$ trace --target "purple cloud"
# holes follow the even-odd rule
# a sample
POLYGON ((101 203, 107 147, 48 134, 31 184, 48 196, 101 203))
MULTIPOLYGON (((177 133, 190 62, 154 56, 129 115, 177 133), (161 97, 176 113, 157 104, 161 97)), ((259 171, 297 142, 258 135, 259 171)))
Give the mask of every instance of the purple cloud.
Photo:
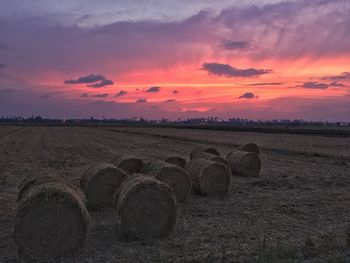
POLYGON ((215 63, 204 63, 201 69, 206 71, 210 74, 227 77, 227 78, 238 77, 253 77, 261 75, 270 73, 272 72, 271 70, 261 69, 247 68, 249 69, 238 69, 227 64, 215 63))
POLYGON ((106 79, 107 80, 103 80, 94 84, 87 85, 87 87, 97 88, 104 87, 108 85, 113 85, 114 83, 113 81, 106 79))
POLYGON ((285 84, 281 82, 268 82, 266 83, 256 83, 248 84, 245 86, 277 86, 285 84))
POLYGON ((308 89, 327 89, 328 87, 328 85, 324 83, 312 82, 306 82, 301 85, 296 86, 299 87, 300 87, 308 89))
POLYGON ((244 95, 239 96, 239 99, 252 99, 257 98, 259 97, 254 94, 255 93, 248 92, 246 93, 242 94, 244 95))
POLYGON ((83 93, 79 96, 84 98, 89 97, 89 94, 87 93, 83 93))
POLYGON ((248 48, 249 48, 249 43, 245 41, 224 41, 221 46, 222 47, 227 50, 244 50, 248 48))
POLYGON ((341 83, 338 83, 338 81, 334 81, 330 83, 329 86, 332 87, 345 87, 345 85, 341 83))
POLYGON ((8 45, 4 44, 0 44, 0 50, 11 50, 11 47, 8 45))
POLYGON ((59 91, 51 91, 53 92, 48 92, 44 94, 43 94, 42 98, 47 99, 53 97, 57 95, 63 94, 65 92, 59 91))
POLYGON ((0 90, 0 96, 7 96, 12 94, 16 92, 17 90, 13 88, 6 88, 8 89, 4 89, 0 90))
POLYGON ((173 89, 172 94, 178 94, 180 92, 178 90, 174 90, 173 89))
POLYGON ((156 93, 160 91, 161 87, 155 86, 149 88, 144 92, 151 93, 156 93))
POLYGON ((102 93, 104 94, 97 94, 92 97, 101 98, 105 98, 110 94, 106 93, 102 93))
POLYGON ((170 103, 168 102, 175 102, 177 100, 173 99, 169 99, 164 102, 170 103))
POLYGON ((138 103, 146 103, 147 101, 147 99, 143 98, 139 99, 135 102, 138 103))
POLYGON ((113 97, 119 97, 123 96, 127 94, 127 92, 123 90, 121 90, 113 97))
POLYGON ((332 76, 324 77, 323 80, 331 80, 333 81, 346 80, 350 79, 350 72, 345 72, 341 73, 342 74, 336 76, 332 76))
POLYGON ((79 79, 75 79, 65 80, 64 83, 67 84, 82 84, 95 83, 97 82, 106 80, 106 78, 101 74, 89 74, 89 75, 81 77, 77 78, 79 79))

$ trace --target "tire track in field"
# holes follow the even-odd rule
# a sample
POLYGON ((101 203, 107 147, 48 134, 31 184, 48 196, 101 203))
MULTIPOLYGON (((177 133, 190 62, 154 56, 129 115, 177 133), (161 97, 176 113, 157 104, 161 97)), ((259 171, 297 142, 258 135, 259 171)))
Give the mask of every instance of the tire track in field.
POLYGON ((25 127, 23 126, 21 127, 11 127, 13 128, 3 134, 0 135, 0 139, 3 139, 20 131, 21 129, 22 131, 25 127))
MULTIPOLYGON (((122 130, 116 129, 105 129, 107 130, 120 133, 140 135, 145 136, 164 139, 168 139, 178 141, 184 141, 194 143, 208 144, 213 145, 217 145, 229 147, 234 147, 236 148, 240 146, 239 144, 235 143, 223 142, 201 139, 192 138, 173 135, 156 134, 139 131, 122 130)), ((343 161, 350 161, 350 157, 340 156, 336 156, 331 154, 317 153, 310 152, 299 150, 278 149, 270 147, 260 147, 262 151, 280 155, 304 156, 309 157, 325 158, 329 159, 329 158, 338 160, 343 161)))

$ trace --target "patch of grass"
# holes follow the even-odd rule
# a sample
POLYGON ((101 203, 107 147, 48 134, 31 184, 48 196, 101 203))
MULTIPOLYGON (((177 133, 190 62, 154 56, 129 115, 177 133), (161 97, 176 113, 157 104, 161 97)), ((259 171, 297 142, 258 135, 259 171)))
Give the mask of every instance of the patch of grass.
POLYGON ((262 246, 258 254, 257 262, 260 263, 290 263, 297 262, 297 252, 296 248, 287 246, 280 243, 278 243, 274 246, 268 247, 266 244, 266 239, 264 238, 262 246))

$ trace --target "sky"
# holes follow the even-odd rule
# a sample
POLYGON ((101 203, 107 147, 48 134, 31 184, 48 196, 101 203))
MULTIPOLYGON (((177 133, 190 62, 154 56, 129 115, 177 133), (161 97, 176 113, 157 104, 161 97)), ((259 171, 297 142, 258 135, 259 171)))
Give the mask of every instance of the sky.
POLYGON ((350 0, 299 0, 289 1, 273 0, 253 1, 223 0, 219 1, 203 0, 135 0, 125 1, 65 0, 57 1, 35 0, 30 1, 12 0, 1 0, 0 8, 0 116, 10 116, 19 115, 25 117, 40 115, 47 118, 121 118, 142 117, 152 119, 167 118, 171 119, 213 116, 223 118, 279 119, 283 118, 321 121, 350 121, 350 15, 350 0))

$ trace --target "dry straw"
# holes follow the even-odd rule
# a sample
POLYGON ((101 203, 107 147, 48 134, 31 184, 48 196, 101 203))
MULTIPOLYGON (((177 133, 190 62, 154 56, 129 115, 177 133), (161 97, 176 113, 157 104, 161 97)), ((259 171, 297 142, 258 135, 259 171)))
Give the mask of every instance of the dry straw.
POLYGON ((184 169, 185 169, 186 165, 187 165, 187 161, 183 158, 178 156, 171 156, 167 158, 166 157, 165 162, 176 165, 184 169))
POLYGON ((190 159, 192 159, 196 158, 199 153, 204 152, 210 153, 217 156, 220 156, 220 154, 215 148, 202 146, 203 145, 199 145, 195 147, 194 147, 190 154, 190 159))
POLYGON ((219 196, 227 194, 229 190, 231 179, 231 173, 229 168, 225 165, 221 163, 208 160, 200 158, 197 158, 190 161, 187 167, 187 170, 191 178, 193 183, 194 191, 198 193, 203 195, 214 196, 219 196))
POLYGON ((216 162, 222 163, 226 165, 227 165, 227 161, 223 158, 219 156, 211 154, 211 153, 206 152, 203 152, 199 153, 196 157, 196 158, 200 158, 213 161, 216 162))
POLYGON ((52 172, 52 171, 48 172, 40 171, 41 172, 29 174, 25 176, 18 186, 17 190, 18 188, 17 202, 21 201, 22 199, 32 187, 42 184, 52 182, 59 182, 66 183, 64 177, 60 174, 52 172))
POLYGON ((259 157, 257 154, 250 152, 239 151, 235 151, 230 153, 227 155, 227 161, 229 166, 231 170, 234 175, 249 177, 253 177, 258 176, 259 173, 261 168, 261 162, 259 157))
POLYGON ((114 197, 120 186, 127 176, 125 172, 115 166, 111 164, 104 164, 104 163, 89 168, 84 174, 80 182, 81 186, 87 198, 88 202, 88 206, 94 209, 112 207, 115 203, 114 197))
POLYGON ((146 164, 143 169, 142 173, 152 176, 156 179, 168 185, 172 190, 178 202, 182 202, 186 200, 190 194, 191 190, 191 181, 186 171, 180 167, 166 162, 156 160, 158 161, 153 161, 146 164))
POLYGON ((248 143, 244 145, 242 145, 239 149, 242 151, 251 152, 256 154, 258 155, 260 154, 260 150, 258 146, 256 144, 252 143, 248 143))
POLYGON ((166 237, 170 234, 176 221, 177 215, 177 209, 176 200, 171 189, 165 184, 153 178, 142 175, 134 175, 129 178, 122 185, 118 200, 118 211, 121 227, 126 235, 132 238, 142 239, 166 237))
POLYGON ((37 262, 42 261, 52 260, 57 258, 61 259, 66 256, 75 254, 81 252, 86 242, 89 228, 89 216, 84 204, 79 194, 70 187, 63 183, 57 182, 51 182, 32 186, 29 191, 24 192, 21 200, 18 204, 16 216, 14 222, 14 231, 13 238, 17 251, 20 260, 37 262))
POLYGON ((144 164, 143 160, 139 158, 133 156, 122 154, 120 154, 115 157, 112 162, 114 165, 123 170, 128 174, 139 173, 141 170, 144 164))

